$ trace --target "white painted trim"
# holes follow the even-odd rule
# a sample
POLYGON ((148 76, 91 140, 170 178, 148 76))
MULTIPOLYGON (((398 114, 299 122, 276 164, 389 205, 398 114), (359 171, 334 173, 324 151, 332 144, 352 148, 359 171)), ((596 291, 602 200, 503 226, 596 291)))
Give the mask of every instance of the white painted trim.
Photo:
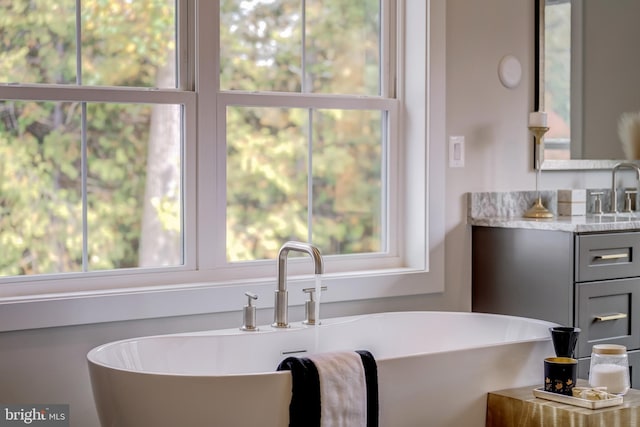
POLYGON ((173 89, 139 88, 119 87, 61 86, 18 84, 0 84, 0 99, 43 101, 58 101, 81 102, 128 103, 156 103, 177 104, 190 102, 195 100, 196 92, 173 89))
MULTIPOLYGON (((241 321, 240 311, 246 302, 245 291, 254 292, 259 297, 255 304, 259 309, 273 307, 276 285, 274 281, 247 283, 245 287, 240 283, 230 283, 226 285, 189 284, 166 287, 125 289, 112 291, 46 296, 36 298, 15 298, 0 303, 0 332, 20 330, 162 317, 204 314, 231 311, 238 311, 239 326, 241 321)), ((323 283, 331 290, 323 293, 323 303, 337 302, 418 294, 428 291, 422 272, 394 270, 386 274, 350 275, 323 278, 323 283)), ((305 297, 301 289, 314 285, 315 277, 304 276, 288 278, 289 306, 303 305, 305 297)))
MULTIPOLYGON (((427 7, 426 12, 429 31, 427 33, 427 52, 426 56, 427 84, 426 105, 428 126, 427 139, 427 157, 429 172, 427 177, 429 196, 426 201, 427 211, 429 259, 427 268, 430 272, 429 281, 434 283, 433 288, 443 292, 445 288, 445 213, 446 187, 445 183, 446 145, 446 0, 427 0, 427 7)), ((416 3, 421 4, 421 0, 412 0, 416 3)))
POLYGON ((337 108, 344 109, 393 109, 397 103, 396 99, 368 96, 352 96, 297 93, 284 93, 270 92, 250 93, 237 91, 235 92, 221 92, 218 96, 219 104, 224 105, 244 106, 259 107, 263 106, 270 107, 276 105, 285 108, 304 108, 327 109, 337 108))

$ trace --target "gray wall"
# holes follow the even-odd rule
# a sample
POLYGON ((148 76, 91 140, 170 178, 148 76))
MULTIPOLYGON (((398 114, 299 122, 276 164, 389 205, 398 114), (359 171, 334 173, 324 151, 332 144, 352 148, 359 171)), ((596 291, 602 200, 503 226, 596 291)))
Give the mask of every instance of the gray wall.
POLYGON ((625 157, 617 130, 618 120, 622 113, 640 111, 640 86, 636 83, 640 72, 640 57, 637 43, 640 38, 640 26, 637 21, 640 14, 640 3, 636 0, 620 0, 612 1, 600 0, 583 3, 584 15, 584 63, 583 84, 584 88, 583 99, 583 136, 584 140, 583 153, 585 159, 624 159, 625 157))

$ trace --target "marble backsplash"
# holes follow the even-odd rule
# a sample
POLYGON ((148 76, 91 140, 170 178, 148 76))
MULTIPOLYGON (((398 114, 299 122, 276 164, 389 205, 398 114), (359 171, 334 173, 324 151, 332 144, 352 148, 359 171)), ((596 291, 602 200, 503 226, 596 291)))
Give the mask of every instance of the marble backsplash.
MULTIPOLYGON (((512 191, 510 192, 480 192, 467 194, 467 215, 469 219, 474 218, 505 218, 522 217, 525 212, 531 207, 536 200, 537 196, 537 191, 512 191)), ((605 212, 610 212, 611 194, 611 189, 588 189, 587 194, 586 209, 587 213, 593 213, 595 210, 595 198, 590 195, 594 192, 602 192, 601 201, 602 210, 605 212)), ((545 190, 540 192, 543 205, 555 215, 557 215, 557 209, 558 199, 556 190, 545 190)), ((622 211, 624 202, 624 195, 618 195, 618 209, 622 211)), ((632 204, 635 207, 635 194, 632 204)))
MULTIPOLYGON (((533 204, 537 200, 537 191, 514 191, 512 192, 488 192, 468 193, 467 210, 469 218, 500 218, 521 217, 533 204)), ((540 193, 543 205, 555 215, 557 214, 557 191, 541 191, 540 193)))

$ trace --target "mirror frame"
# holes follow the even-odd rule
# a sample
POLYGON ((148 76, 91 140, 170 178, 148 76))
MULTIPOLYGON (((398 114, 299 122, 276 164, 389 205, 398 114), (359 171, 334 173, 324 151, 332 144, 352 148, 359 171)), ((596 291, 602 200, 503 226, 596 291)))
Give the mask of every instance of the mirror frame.
MULTIPOLYGON (((545 43, 544 37, 545 25, 545 8, 546 0, 535 0, 535 16, 534 57, 535 68, 534 75, 535 82, 534 101, 534 111, 544 111, 544 95, 545 89, 544 85, 545 69, 544 51, 545 43)), ((627 161, 625 160, 601 160, 581 159, 559 160, 543 160, 540 165, 540 170, 598 170, 611 169, 618 163, 627 161)), ((538 154, 534 144, 533 150, 534 152, 534 170, 536 167, 538 154)))

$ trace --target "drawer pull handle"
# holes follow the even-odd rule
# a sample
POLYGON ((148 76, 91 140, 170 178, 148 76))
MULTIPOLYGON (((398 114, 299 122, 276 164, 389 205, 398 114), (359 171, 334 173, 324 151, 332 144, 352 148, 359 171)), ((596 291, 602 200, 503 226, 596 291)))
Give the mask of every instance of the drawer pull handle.
POLYGON ((615 320, 624 319, 628 317, 629 316, 625 313, 617 313, 613 314, 600 316, 596 316, 595 319, 596 322, 602 322, 615 320))
POLYGON ((606 260, 621 259, 628 258, 628 254, 626 253, 619 253, 617 254, 595 255, 597 256, 593 257, 597 260, 606 260))

